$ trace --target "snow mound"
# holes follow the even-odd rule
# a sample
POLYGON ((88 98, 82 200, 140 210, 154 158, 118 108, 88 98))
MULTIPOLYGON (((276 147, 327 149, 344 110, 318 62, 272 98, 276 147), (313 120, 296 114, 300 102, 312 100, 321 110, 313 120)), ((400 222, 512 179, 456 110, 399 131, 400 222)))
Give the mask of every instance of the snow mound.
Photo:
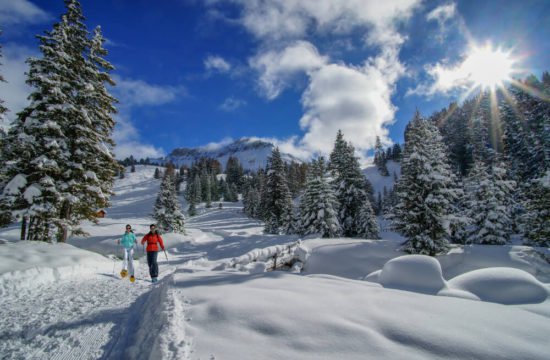
POLYGON ((393 288, 429 294, 436 294, 441 290, 446 287, 446 283, 443 277, 441 267, 438 261, 431 257, 423 255, 406 255, 398 257, 387 262, 384 266, 378 278, 379 283, 386 288, 393 288))
POLYGON ((542 283, 537 280, 534 276, 524 271, 511 268, 488 268, 473 271, 460 275, 450 280, 448 283, 451 288, 468 292, 473 294, 483 301, 492 302, 509 305, 516 304, 527 304, 540 303, 544 301, 548 298, 548 292, 542 283))
POLYGON ((4 244, 0 246, 0 284, 0 295, 8 292, 32 288, 38 285, 84 274, 91 274, 99 272, 110 272, 113 265, 112 261, 98 254, 77 248, 68 244, 51 244, 43 242, 27 241, 4 244))

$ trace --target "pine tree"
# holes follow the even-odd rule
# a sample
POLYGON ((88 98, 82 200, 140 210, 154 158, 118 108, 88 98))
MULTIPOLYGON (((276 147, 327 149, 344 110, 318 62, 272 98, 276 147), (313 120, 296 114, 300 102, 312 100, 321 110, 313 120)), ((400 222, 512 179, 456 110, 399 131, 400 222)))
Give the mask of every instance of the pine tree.
POLYGON ((466 204, 468 215, 472 222, 467 240, 470 243, 497 245, 503 245, 509 242, 512 231, 512 225, 513 221, 511 212, 512 206, 510 199, 515 189, 515 182, 506 179, 506 172, 502 164, 486 165, 481 161, 477 159, 466 183, 466 190, 469 199, 466 204))
POLYGON ((0 200, 1 217, 12 221, 22 219, 21 239, 53 241, 55 235, 60 233, 66 225, 61 216, 66 184, 62 187, 63 173, 68 170, 65 166, 70 163, 70 151, 67 137, 64 132, 75 112, 73 95, 74 89, 74 75, 71 68, 71 55, 65 51, 69 48, 67 33, 67 19, 65 15, 60 22, 55 24, 52 30, 38 37, 43 58, 32 58, 27 61, 29 68, 27 83, 35 90, 29 95, 30 105, 19 113, 8 135, 9 145, 3 148, 4 158, 9 165, 2 168, 3 176, 7 183, 0 200))
POLYGON ((404 248, 408 253, 419 254, 426 254, 432 256, 444 252, 448 249, 448 225, 449 217, 453 212, 453 204, 460 194, 454 182, 454 176, 447 161, 444 146, 438 130, 432 123, 421 118, 417 111, 414 118, 407 127, 405 148, 402 160, 401 177, 396 186, 398 202, 393 209, 392 219, 394 228, 408 239, 404 248))
MULTIPOLYGON (((0 123, 1 125, 4 120, 5 122, 5 115, 8 111, 8 110, 4 105, 3 106, 4 102, 1 98, 0 101, 0 123)), ((4 132, 4 130, 0 125, 0 148, 1 150, 1 144, 2 146, 1 139, 7 135, 4 132)), ((4 78, 0 72, 0 82, 6 82, 4 78)), ((0 60, 2 57, 2 47, 0 43, 0 60)), ((1 30, 0 32, 0 36, 2 34, 1 30)), ((1 63, 0 61, 0 65, 2 65, 1 63)))
POLYGON ((364 203, 368 202, 372 210, 372 186, 361 171, 358 160, 354 153, 355 151, 353 146, 345 142, 342 132, 338 131, 334 148, 330 156, 329 168, 333 179, 332 184, 334 188, 338 202, 338 218, 343 231, 343 235, 349 237, 358 237, 362 232, 361 225, 359 222, 359 214, 364 203))
POLYGON ((358 236, 362 238, 371 239, 380 239, 380 229, 374 212, 371 206, 370 201, 365 201, 362 205, 360 209, 357 222, 358 224, 358 236))
POLYGON ((533 246, 550 247, 550 170, 547 170, 545 175, 530 182, 531 191, 530 191, 528 200, 526 204, 527 213, 525 215, 525 221, 526 225, 525 230, 526 243, 533 246))
POLYGON ((228 159, 226 167, 226 182, 231 185, 231 184, 235 184, 237 190, 237 194, 241 189, 244 171, 242 166, 237 158, 231 155, 228 159))
POLYGON ((266 216, 265 223, 266 221, 264 232, 272 234, 284 234, 288 233, 291 225, 292 217, 292 200, 290 192, 288 188, 287 179, 285 172, 285 167, 278 148, 274 148, 271 156, 268 160, 268 164, 266 188, 266 199, 265 208, 266 216))
POLYGON ((192 217, 196 215, 197 215, 197 211, 195 202, 193 200, 189 202, 188 213, 189 216, 192 217))
POLYGON ((160 177, 160 172, 159 168, 155 168, 154 177, 154 179, 160 179, 161 175, 160 177))
POLYGON ((389 176, 389 173, 386 165, 387 161, 385 153, 380 140, 379 136, 376 136, 375 153, 374 158, 374 162, 376 165, 379 171, 382 176, 389 176))
MULTIPOLYGON (((81 220, 96 221, 96 212, 98 208, 110 207, 109 198, 112 193, 113 177, 119 167, 113 153, 114 143, 112 136, 115 124, 113 116, 116 111, 114 104, 118 101, 107 92, 106 84, 113 86, 114 82, 108 73, 114 69, 112 65, 104 59, 108 52, 102 47, 105 41, 102 35, 100 27, 96 27, 93 37, 87 44, 88 57, 82 60, 77 52, 82 49, 71 49, 75 52, 72 56, 75 60, 71 65, 75 74, 80 74, 80 78, 75 79, 75 86, 78 90, 74 100, 79 109, 72 118, 65 130, 68 140, 71 162, 68 164, 71 170, 64 173, 68 186, 66 190, 66 199, 63 205, 62 216, 67 223, 62 235, 60 241, 66 241, 68 234, 69 226, 77 226, 81 220)), ((83 17, 78 1, 67 0, 68 7, 67 20, 72 25, 71 29, 78 28, 81 36, 74 36, 71 44, 87 40, 87 31, 83 22, 83 17)), ((135 172, 134 160, 132 166, 135 172)))
POLYGON ((398 144, 394 144, 392 151, 392 159, 397 162, 399 162, 401 159, 402 153, 401 146, 398 144))
POLYGON ((246 193, 246 197, 242 200, 244 201, 244 206, 243 210, 249 217, 254 218, 260 218, 260 205, 259 207, 260 200, 260 196, 258 191, 254 186, 246 193))
POLYGON ((320 234, 323 238, 338 237, 341 233, 341 228, 339 223, 337 211, 338 205, 335 195, 326 173, 326 168, 324 160, 321 156, 318 160, 313 162, 309 172, 304 195, 302 197, 300 205, 300 233, 305 235, 312 234, 320 234))
POLYGON ((175 174, 173 168, 167 168, 155 203, 153 217, 155 220, 159 229, 164 232, 184 233, 184 225, 185 219, 180 206, 175 187, 175 174))

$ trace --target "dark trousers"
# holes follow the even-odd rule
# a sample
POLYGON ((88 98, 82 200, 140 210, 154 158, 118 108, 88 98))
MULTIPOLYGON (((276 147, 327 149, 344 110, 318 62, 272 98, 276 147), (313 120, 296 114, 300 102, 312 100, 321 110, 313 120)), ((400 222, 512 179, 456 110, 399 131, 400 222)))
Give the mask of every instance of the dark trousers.
POLYGON ((152 279, 153 278, 157 278, 158 276, 158 267, 157 258, 158 252, 154 251, 156 252, 147 252, 147 260, 149 268, 149 273, 152 279))

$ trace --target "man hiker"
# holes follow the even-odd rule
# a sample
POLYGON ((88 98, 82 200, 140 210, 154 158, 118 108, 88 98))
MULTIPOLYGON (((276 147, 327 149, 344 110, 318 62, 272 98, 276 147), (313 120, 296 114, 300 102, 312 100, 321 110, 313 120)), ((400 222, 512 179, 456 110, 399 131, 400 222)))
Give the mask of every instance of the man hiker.
POLYGON ((145 235, 141 241, 141 245, 147 242, 146 252, 147 250, 147 260, 149 268, 149 273, 151 277, 153 283, 157 282, 158 274, 158 268, 157 257, 159 249, 159 244, 163 251, 165 250, 163 240, 156 230, 156 225, 151 223, 150 228, 150 232, 145 235))
POLYGON ((118 244, 121 244, 124 250, 123 267, 120 273, 122 278, 127 277, 129 269, 130 276, 130 280, 133 284, 134 280, 135 282, 133 261, 134 247, 137 242, 136 236, 134 234, 130 225, 126 225, 126 230, 121 239, 118 240, 118 244))

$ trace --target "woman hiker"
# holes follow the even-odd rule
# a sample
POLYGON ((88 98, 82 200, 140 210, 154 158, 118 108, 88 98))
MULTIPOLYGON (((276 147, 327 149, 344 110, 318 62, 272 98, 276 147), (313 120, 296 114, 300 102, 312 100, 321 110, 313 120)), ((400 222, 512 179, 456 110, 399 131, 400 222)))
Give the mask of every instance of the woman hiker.
POLYGON ((151 277, 153 283, 157 282, 158 274, 158 268, 157 257, 159 249, 159 244, 161 249, 165 251, 163 240, 158 232, 157 232, 155 224, 150 224, 150 232, 145 235, 141 241, 141 245, 147 242, 146 252, 147 250, 147 260, 149 268, 149 273, 151 277))
POLYGON ((127 276, 129 269, 130 276, 130 280, 133 284, 134 280, 135 282, 133 261, 134 247, 137 242, 136 236, 134 234, 130 225, 126 225, 126 230, 121 239, 118 240, 118 244, 121 244, 124 250, 123 267, 120 274, 123 278, 127 276))

